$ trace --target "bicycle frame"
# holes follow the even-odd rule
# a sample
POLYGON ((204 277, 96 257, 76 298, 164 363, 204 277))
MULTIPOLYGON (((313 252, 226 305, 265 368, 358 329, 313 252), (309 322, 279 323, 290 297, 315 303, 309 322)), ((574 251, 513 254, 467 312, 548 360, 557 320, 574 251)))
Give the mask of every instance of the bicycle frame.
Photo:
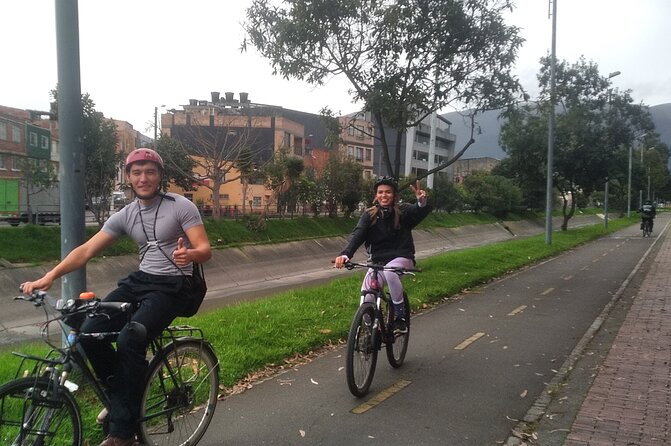
MULTIPOLYGON (((366 295, 373 295, 375 300, 375 317, 373 323, 373 330, 379 330, 382 335, 382 341, 386 343, 390 341, 383 310, 382 306, 382 302, 384 302, 391 306, 391 298, 385 291, 379 276, 379 269, 372 269, 373 273, 372 284, 370 288, 361 291, 360 304, 361 306, 366 300, 366 295)), ((390 339, 393 343, 393 334, 390 339)))
MULTIPOLYGON (((42 328, 42 336, 44 341, 53 348, 44 356, 13 352, 17 356, 22 358, 13 379, 32 377, 37 382, 45 379, 55 388, 54 396, 63 391, 74 392, 79 387, 67 379, 75 367, 81 372, 81 379, 90 385, 99 401, 109 410, 110 400, 102 384, 87 361, 80 343, 81 339, 116 339, 120 332, 83 333, 71 329, 66 345, 62 347, 55 346, 50 339, 49 326, 56 321, 62 333, 67 333, 69 328, 63 321, 64 317, 80 313, 104 315, 106 306, 117 306, 123 311, 127 312, 129 321, 132 314, 131 305, 122 303, 105 304, 98 302, 84 303, 81 309, 65 314, 58 303, 54 304, 50 296, 44 293, 37 297, 19 299, 31 301, 35 306, 42 306, 47 316, 42 328), (96 304, 100 306, 100 310, 91 310, 96 304), (60 315, 54 316, 54 310, 61 311, 60 315)), ((212 348, 205 338, 201 329, 187 325, 167 327, 161 335, 149 342, 149 347, 152 357, 157 358, 164 367, 165 374, 159 375, 160 389, 168 396, 168 387, 181 388, 182 382, 176 370, 182 364, 171 364, 167 354, 168 349, 182 342, 192 343, 195 341, 203 351, 216 358, 212 348)), ((180 409, 180 399, 173 404, 138 421, 143 422, 160 417, 166 417, 168 426, 171 430, 173 425, 172 415, 174 411, 180 409)), ((48 426, 53 415, 49 413, 40 423, 48 426)), ((41 431, 48 431, 40 425, 36 427, 41 431)), ((218 367, 208 372, 217 373, 218 367)), ((31 418, 29 413, 26 419, 31 418)))
POLYGON ((403 299, 406 306, 407 327, 404 332, 396 334, 391 329, 395 317, 391 297, 385 290, 380 275, 380 270, 392 271, 398 275, 413 274, 417 270, 398 267, 389 267, 382 265, 360 264, 347 261, 344 266, 349 269, 357 268, 368 268, 370 276, 369 281, 370 285, 361 291, 359 306, 353 318, 348 335, 345 373, 349 390, 355 397, 361 397, 367 394, 375 373, 378 353, 384 343, 388 361, 392 367, 397 368, 403 364, 407 350, 410 333, 409 328, 409 305, 407 294, 403 291, 403 299), (374 298, 375 302, 370 302, 369 295, 374 298))

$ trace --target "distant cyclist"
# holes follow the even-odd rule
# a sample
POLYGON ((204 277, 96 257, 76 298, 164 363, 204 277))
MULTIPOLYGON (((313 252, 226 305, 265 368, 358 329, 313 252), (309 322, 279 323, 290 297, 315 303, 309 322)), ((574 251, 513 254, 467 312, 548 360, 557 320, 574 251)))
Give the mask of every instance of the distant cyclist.
POLYGON ((651 200, 646 200, 639 210, 641 214, 641 229, 642 231, 647 220, 650 224, 650 231, 652 232, 653 227, 654 219, 656 215, 656 209, 654 205, 651 200))
MULTIPOLYGON (((348 245, 335 260, 335 268, 342 268, 346 262, 352 258, 359 247, 365 243, 369 262, 395 267, 413 268, 415 264, 415 249, 411 230, 430 213, 431 208, 427 203, 427 194, 421 188, 419 180, 411 189, 416 195, 417 203, 413 204, 407 203, 399 204, 398 185, 392 177, 382 177, 377 179, 374 185, 374 205, 363 212, 357 225, 351 235, 348 245)), ((394 314, 398 315, 394 323, 393 329, 395 333, 400 334, 407 332, 407 321, 401 316, 406 314, 400 277, 392 271, 383 271, 380 275, 387 284, 394 307, 394 314)), ((364 279, 361 290, 370 289, 373 271, 369 270, 364 279)))

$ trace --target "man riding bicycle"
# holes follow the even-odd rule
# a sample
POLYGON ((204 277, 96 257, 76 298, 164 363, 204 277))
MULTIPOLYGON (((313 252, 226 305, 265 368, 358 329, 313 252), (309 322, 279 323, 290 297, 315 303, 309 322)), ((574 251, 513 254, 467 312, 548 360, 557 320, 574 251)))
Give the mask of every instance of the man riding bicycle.
MULTIPOLYGON (((133 446, 139 418, 140 401, 147 368, 146 353, 150 340, 158 336, 173 320, 187 309, 190 303, 185 297, 192 284, 193 262, 203 263, 211 258, 211 247, 199 212, 195 205, 183 196, 160 191, 164 168, 163 160, 156 151, 146 148, 140 148, 131 152, 126 159, 126 173, 136 196, 135 200, 110 217, 99 231, 86 242, 73 250, 57 265, 38 280, 22 284, 22 291, 29 295, 34 289, 47 290, 57 278, 83 267, 90 259, 99 254, 124 234, 130 236, 138 245, 140 256, 140 269, 118 282, 118 286, 103 301, 130 302, 137 308, 129 322, 124 314, 109 318, 87 318, 80 329, 84 333, 96 333, 120 331, 115 350, 109 340, 82 339, 81 344, 99 379, 110 397, 109 434, 99 446, 133 446)), ((102 423, 106 415, 104 410, 98 418, 102 423)))
MULTIPOLYGON (((421 188, 419 179, 414 187, 410 186, 417 199, 417 204, 404 203, 399 205, 398 186, 392 177, 380 177, 374 184, 374 205, 363 212, 357 225, 351 235, 348 245, 335 260, 335 268, 342 268, 351 259, 358 248, 364 243, 368 254, 368 262, 394 267, 413 268, 415 264, 415 249, 411 230, 431 212, 431 206, 427 204, 427 194, 421 188)), ((403 317, 406 313, 403 297, 403 290, 400 278, 394 271, 383 271, 380 275, 388 285, 396 317, 393 328, 394 333, 401 334, 407 332, 407 322, 403 317)), ((361 290, 371 289, 371 282, 374 272, 370 269, 364 278, 361 290)))
POLYGON ((641 230, 643 230, 646 222, 650 222, 649 223, 650 232, 652 232, 653 227, 654 219, 656 215, 656 209, 654 205, 651 200, 646 200, 642 206, 639 210, 641 214, 641 230))

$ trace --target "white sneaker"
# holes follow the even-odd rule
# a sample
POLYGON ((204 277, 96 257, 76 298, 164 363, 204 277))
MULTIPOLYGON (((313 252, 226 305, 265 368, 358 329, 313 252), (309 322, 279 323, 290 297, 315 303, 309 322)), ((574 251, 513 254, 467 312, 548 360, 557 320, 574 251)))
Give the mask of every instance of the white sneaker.
POLYGON ((98 425, 103 425, 108 417, 109 413, 107 408, 103 408, 96 418, 96 421, 98 425))

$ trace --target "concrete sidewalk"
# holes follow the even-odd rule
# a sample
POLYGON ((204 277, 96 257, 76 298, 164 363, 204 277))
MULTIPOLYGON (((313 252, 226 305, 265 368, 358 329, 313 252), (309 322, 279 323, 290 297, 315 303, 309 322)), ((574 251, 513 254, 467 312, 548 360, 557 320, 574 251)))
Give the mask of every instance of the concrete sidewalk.
POLYGON ((599 371, 582 405, 566 439, 564 446, 649 445, 671 445, 671 238, 667 233, 663 237, 662 243, 606 358, 599 371))

